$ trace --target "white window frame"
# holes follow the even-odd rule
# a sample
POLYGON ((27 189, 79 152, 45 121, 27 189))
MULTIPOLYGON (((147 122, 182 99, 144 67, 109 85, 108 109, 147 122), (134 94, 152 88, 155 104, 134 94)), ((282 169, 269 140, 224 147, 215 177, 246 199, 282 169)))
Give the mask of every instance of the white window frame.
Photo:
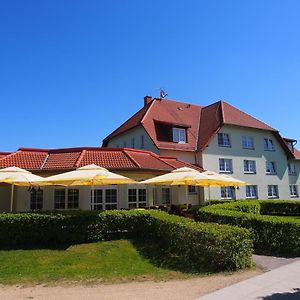
POLYGON ((256 165, 255 160, 244 160, 244 174, 256 174, 256 165))
POLYGON ((231 142, 230 135, 227 133, 218 133, 218 146, 223 147, 231 147, 231 142))
POLYGON ((247 185, 246 188, 246 199, 258 199, 257 186, 258 185, 247 185))
POLYGON ((186 129, 184 128, 173 127, 172 134, 173 132, 173 142, 178 143, 185 143, 187 142, 186 135, 186 129))
POLYGON ((277 173, 277 167, 275 162, 273 161, 266 161, 266 174, 269 175, 276 175, 277 173))
POLYGON ((162 187, 161 191, 162 199, 162 204, 171 204, 171 189, 168 187, 162 187))
POLYGON ((220 190, 221 195, 221 199, 225 199, 230 200, 235 199, 235 188, 232 186, 229 186, 225 187, 221 187, 220 190))
POLYGON ((268 185, 268 198, 279 198, 279 194, 278 185, 268 185))
POLYGON ((90 196, 91 210, 103 210, 103 207, 104 189, 100 189, 96 188, 98 189, 94 189, 94 200, 93 197, 93 191, 91 188, 90 192, 90 196))
POLYGON ((296 167, 294 163, 288 163, 288 175, 296 175, 296 167))
POLYGON ((37 190, 34 189, 30 191, 30 210, 42 210, 43 208, 43 198, 44 194, 42 189, 39 189, 37 190))
POLYGON ((275 151, 274 143, 272 139, 268 138, 264 138, 264 150, 267 151, 275 151))
POLYGON ((102 197, 101 195, 102 201, 97 202, 93 201, 92 196, 92 190, 90 196, 91 210, 103 210, 118 209, 118 191, 116 187, 112 186, 111 187, 109 186, 110 187, 100 188, 95 188, 94 191, 94 197, 95 199, 98 195, 97 194, 98 192, 96 191, 102 191, 102 197), (112 191, 110 190, 114 190, 116 195, 116 201, 108 201, 110 200, 108 196, 108 191, 112 191))
POLYGON ((196 195, 197 193, 197 191, 196 186, 192 185, 189 185, 188 188, 188 195, 196 195))
POLYGON ((290 193, 290 197, 293 198, 297 198, 299 197, 298 190, 298 186, 294 184, 290 184, 292 185, 289 185, 290 193))
POLYGON ((219 161, 219 172, 222 173, 233 173, 233 170, 232 159, 220 158, 219 161))
POLYGON ((128 207, 129 209, 136 208, 143 208, 147 206, 147 192, 146 188, 128 188, 127 191, 127 197, 128 207), (133 192, 135 193, 130 193, 133 192))
POLYGON ((247 149, 254 150, 254 141, 252 136, 242 136, 242 147, 243 149, 247 149))

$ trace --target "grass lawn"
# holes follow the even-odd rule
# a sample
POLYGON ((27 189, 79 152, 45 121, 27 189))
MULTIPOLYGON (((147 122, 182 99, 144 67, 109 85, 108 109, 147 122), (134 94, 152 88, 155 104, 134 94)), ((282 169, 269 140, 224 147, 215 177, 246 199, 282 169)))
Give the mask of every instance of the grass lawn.
MULTIPOLYGON (((86 244, 74 245, 62 250, 41 249, 25 250, 0 250, 0 283, 4 284, 29 283, 38 283, 60 281, 90 281, 113 282, 150 279, 155 280, 186 278, 193 275, 178 271, 171 267, 164 267, 158 266, 164 264, 157 261, 154 264, 152 259, 147 258, 147 252, 152 251, 160 251, 151 245, 137 245, 130 241, 126 240, 116 240, 86 244)), ((157 257, 164 254, 158 254, 157 257)))

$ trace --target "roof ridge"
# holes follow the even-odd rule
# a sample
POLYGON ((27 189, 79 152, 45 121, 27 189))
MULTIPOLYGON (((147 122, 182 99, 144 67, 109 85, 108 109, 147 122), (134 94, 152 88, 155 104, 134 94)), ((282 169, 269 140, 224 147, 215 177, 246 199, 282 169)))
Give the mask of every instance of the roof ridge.
POLYGON ((44 160, 44 161, 41 166, 40 169, 43 169, 45 165, 46 164, 49 157, 49 153, 48 152, 44 160))
POLYGON ((145 118, 146 118, 146 116, 151 109, 153 105, 157 99, 155 98, 153 99, 148 103, 149 105, 148 109, 146 110, 142 117, 140 122, 141 124, 143 123, 145 118))
POLYGON ((75 167, 78 168, 80 163, 81 163, 82 160, 84 156, 87 151, 88 150, 83 149, 81 153, 78 157, 75 163, 75 167))
POLYGON ((128 153, 126 149, 123 150, 123 151, 127 157, 133 161, 134 163, 135 165, 136 163, 136 167, 137 165, 140 169, 141 167, 141 165, 128 153))

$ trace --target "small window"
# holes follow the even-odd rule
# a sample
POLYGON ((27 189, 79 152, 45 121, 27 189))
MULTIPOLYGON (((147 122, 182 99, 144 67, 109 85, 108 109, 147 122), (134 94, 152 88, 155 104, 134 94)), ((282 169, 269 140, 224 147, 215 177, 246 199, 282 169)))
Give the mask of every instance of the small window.
POLYGON ((178 143, 186 143, 186 129, 182 128, 173 128, 173 142, 178 143))
POLYGON ((139 208, 146 207, 147 204, 146 189, 128 189, 128 208, 136 208, 141 207, 139 208))
POLYGON ((123 143, 123 147, 126 148, 127 146, 127 141, 124 141, 123 143))
POLYGON ((257 193, 257 186, 255 185, 250 185, 246 186, 246 199, 256 199, 258 198, 257 193))
POLYGON ((219 171, 223 173, 231 173, 233 171, 232 164, 232 159, 219 159, 219 171))
POLYGON ((221 199, 234 199, 235 192, 235 188, 232 186, 228 186, 230 187, 221 187, 221 199))
POLYGON ((289 186, 290 190, 290 197, 294 198, 298 197, 298 189, 297 185, 291 185, 289 186))
POLYGON ((244 160, 244 173, 249 174, 255 174, 256 172, 256 168, 255 161, 253 160, 244 160))
POLYGON ((268 185, 268 198, 278 198, 279 196, 278 190, 278 186, 276 185, 268 185))
POLYGON ((68 209, 78 209, 79 205, 79 190, 77 189, 68 189, 68 209))
POLYGON ((55 189, 54 192, 54 209, 64 209, 66 208, 65 203, 65 189, 55 189))
POLYGON ((32 190, 30 196, 30 209, 33 210, 42 210, 43 208, 43 190, 32 190))
POLYGON ((271 139, 265 138, 264 141, 264 150, 268 151, 272 151, 276 150, 274 148, 273 140, 271 139))
POLYGON ((190 185, 188 187, 188 193, 189 195, 193 195, 197 194, 196 186, 190 185))
POLYGON ((162 204, 169 204, 171 203, 170 188, 162 188, 162 204))
POLYGON ((266 164, 266 174, 276 174, 276 166, 275 162, 269 161, 267 161, 266 164))
POLYGON ((253 138, 252 136, 242 136, 242 148, 245 149, 254 149, 254 145, 253 138))
POLYGON ((145 147, 144 135, 141 135, 140 138, 140 148, 142 149, 146 148, 145 147))
POLYGON ((117 209, 117 190, 115 189, 106 189, 105 192, 105 208, 106 210, 110 210, 117 209))
POLYGON ((230 141, 229 134, 225 133, 218 133, 218 145, 224 147, 229 147, 231 146, 230 141))
POLYGON ((288 174, 291 175, 296 175, 296 171, 295 164, 292 163, 288 163, 288 174))
POLYGON ((103 190, 101 189, 95 189, 94 192, 94 200, 92 195, 93 193, 92 189, 91 191, 91 210, 102 210, 103 208, 103 190))

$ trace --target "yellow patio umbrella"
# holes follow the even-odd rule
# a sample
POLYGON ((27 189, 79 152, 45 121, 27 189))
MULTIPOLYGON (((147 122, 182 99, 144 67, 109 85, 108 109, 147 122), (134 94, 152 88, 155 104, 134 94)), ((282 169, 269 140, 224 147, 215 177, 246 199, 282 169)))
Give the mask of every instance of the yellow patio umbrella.
POLYGON ((13 208, 13 204, 14 188, 15 185, 20 186, 25 186, 42 185, 46 185, 46 183, 42 183, 43 177, 42 177, 35 175, 28 171, 17 167, 7 167, 9 168, 0 169, 0 182, 5 183, 11 184, 11 194, 10 211, 12 212, 13 208), (40 184, 36 183, 40 181, 40 184))

